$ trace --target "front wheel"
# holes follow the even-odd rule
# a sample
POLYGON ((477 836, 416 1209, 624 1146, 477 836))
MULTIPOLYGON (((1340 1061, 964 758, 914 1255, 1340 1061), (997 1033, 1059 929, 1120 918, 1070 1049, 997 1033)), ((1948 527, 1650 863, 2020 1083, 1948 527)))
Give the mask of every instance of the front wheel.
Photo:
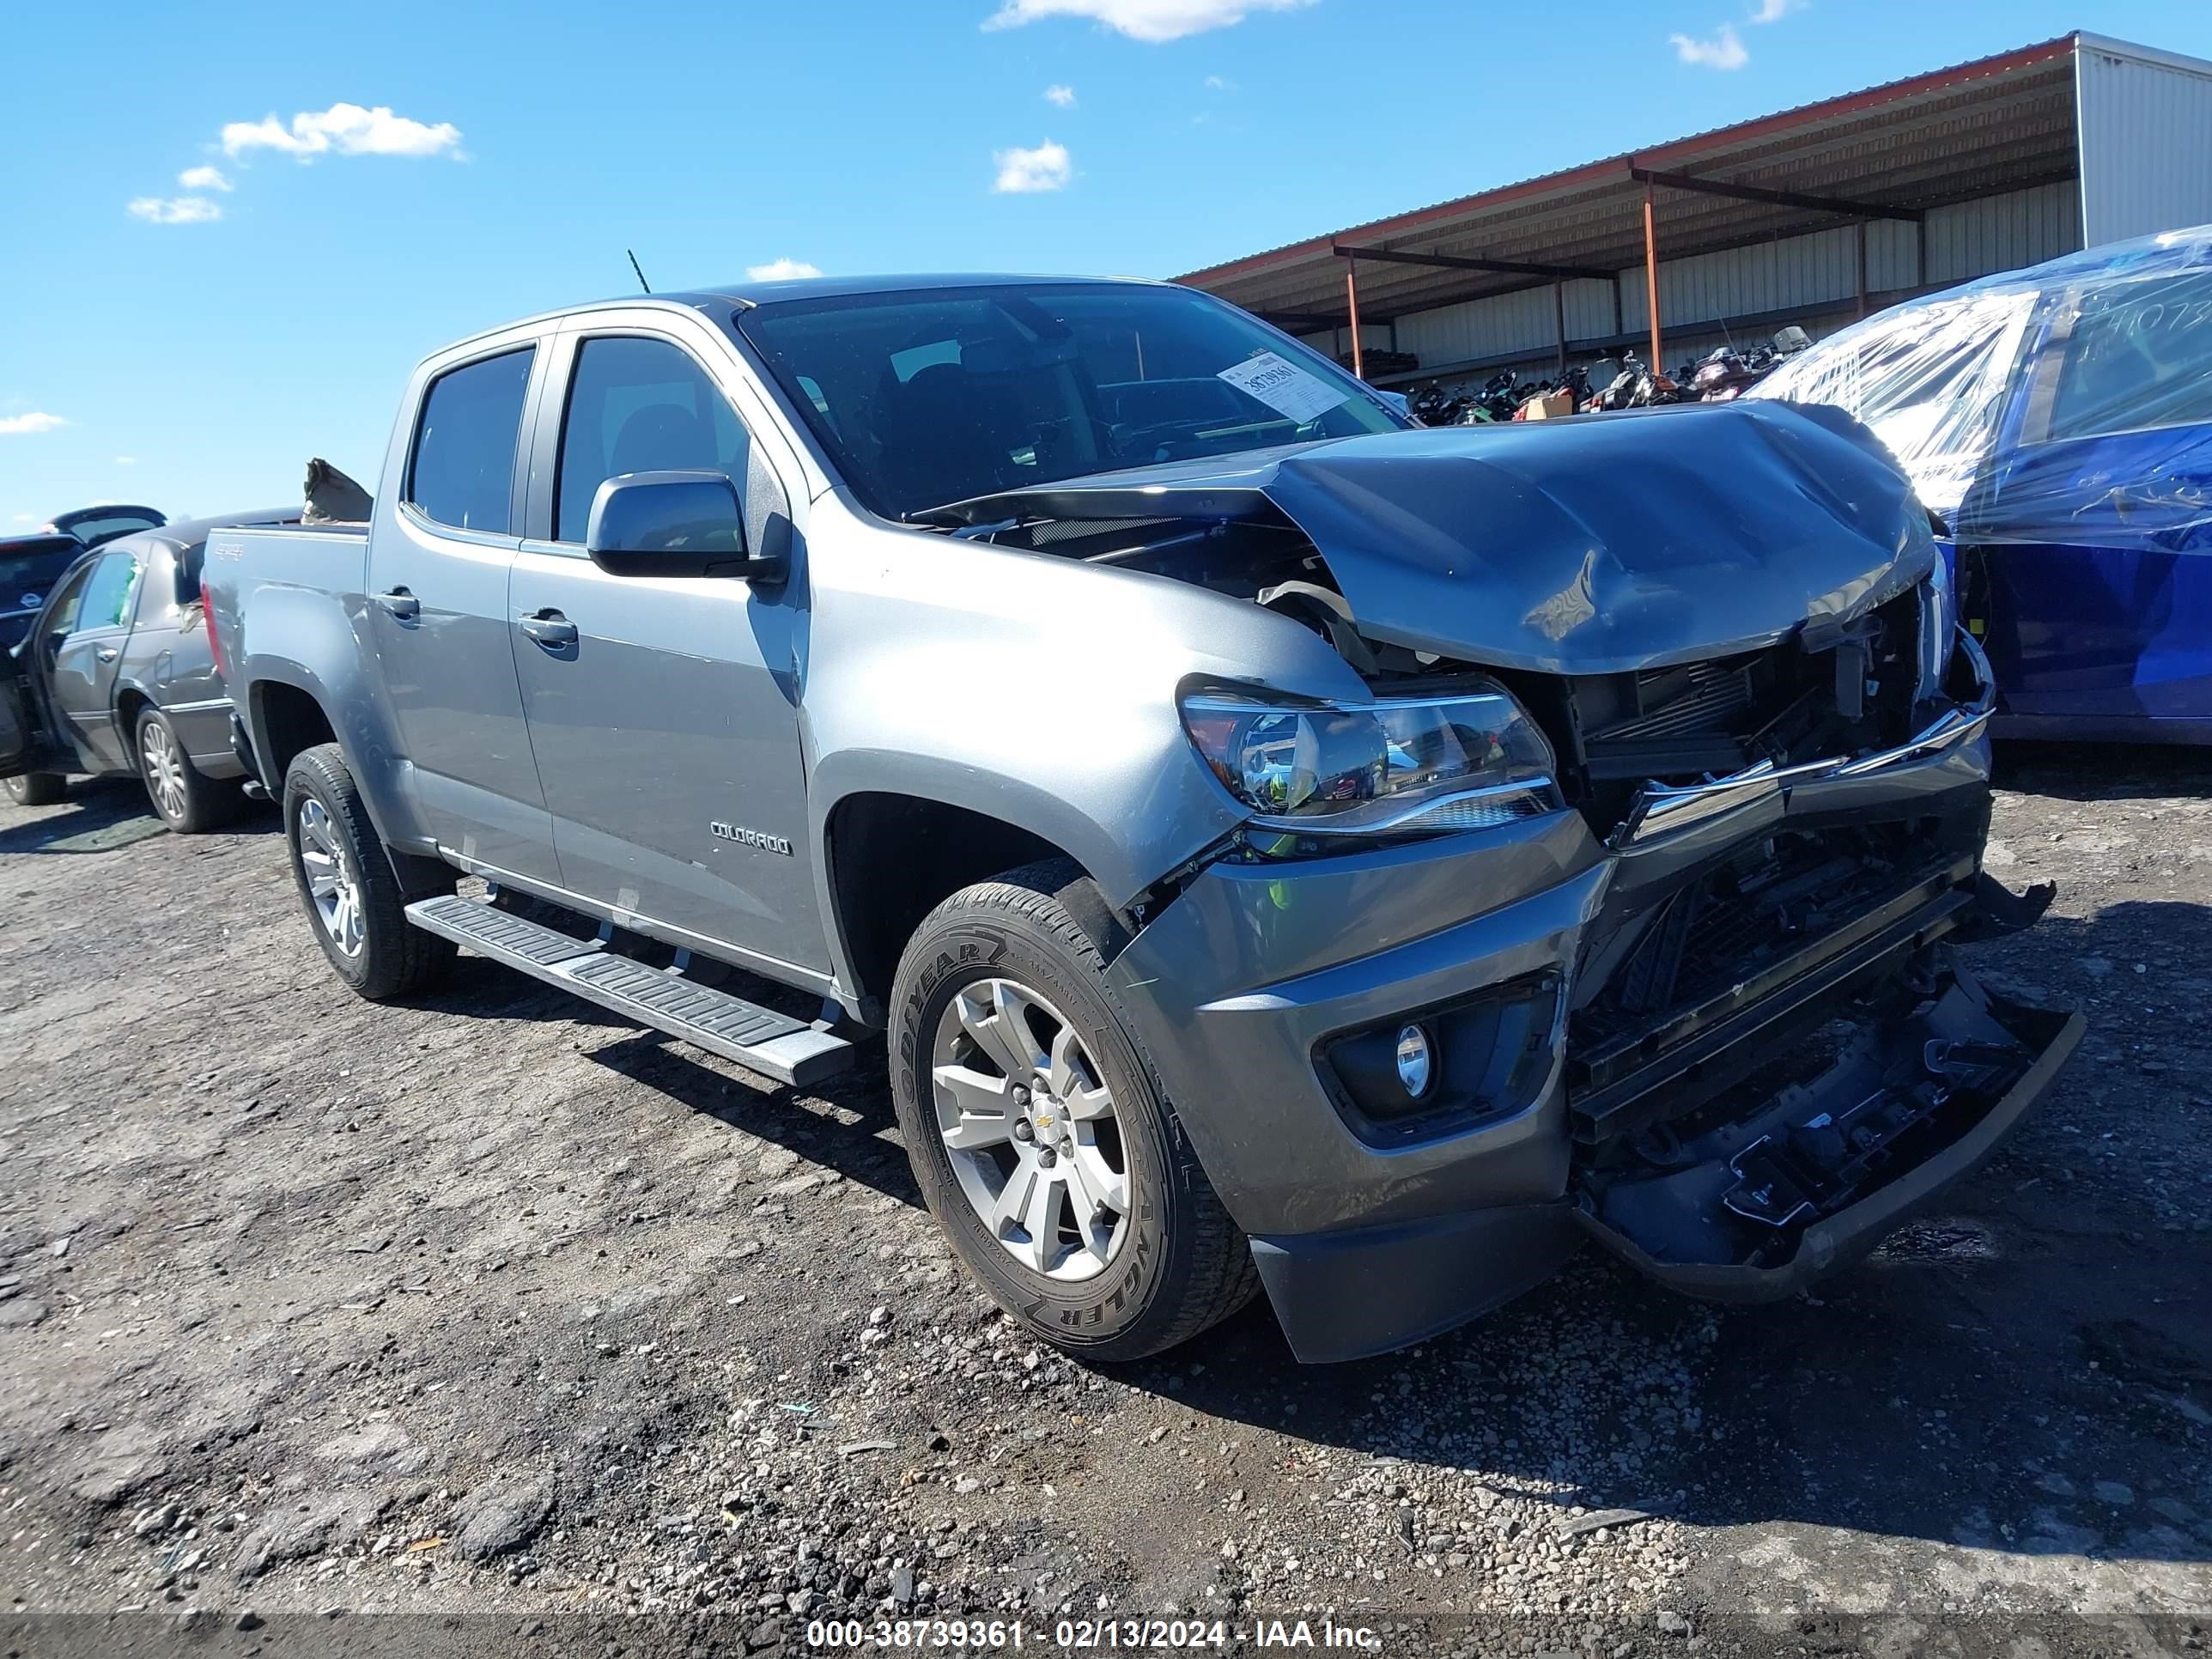
POLYGON ((1038 1338, 1085 1358, 1120 1361, 1157 1352, 1194 1336, 1248 1301, 1258 1284, 1247 1243, 1215 1195, 1107 981, 1102 938, 1114 925, 1094 886, 1072 864, 1031 866, 955 893, 923 921, 908 945, 893 988, 892 1070, 895 1105, 918 1184, 958 1255, 994 1301, 1038 1338))
POLYGON ((413 895, 404 890, 337 745, 329 743, 305 750, 289 764, 282 807, 295 883, 323 952, 343 980, 365 1000, 381 1002, 426 990, 445 976, 455 956, 455 945, 408 923, 404 907, 413 895))
POLYGON ((206 777, 195 768, 167 717, 158 709, 149 706, 139 715, 136 735, 140 774, 155 810, 174 833, 197 835, 216 828, 236 816, 243 798, 238 788, 206 777))

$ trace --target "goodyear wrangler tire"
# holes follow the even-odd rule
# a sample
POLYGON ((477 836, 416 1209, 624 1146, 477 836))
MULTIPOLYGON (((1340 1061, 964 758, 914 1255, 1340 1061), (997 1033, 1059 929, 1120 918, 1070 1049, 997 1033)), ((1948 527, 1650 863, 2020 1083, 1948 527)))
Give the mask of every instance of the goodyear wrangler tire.
POLYGON ((1042 1340, 1088 1359, 1127 1360, 1163 1351, 1197 1334, 1248 1301, 1258 1285, 1249 1248, 1208 1182, 1104 974, 1115 925, 1092 884, 1065 861, 1029 866, 955 893, 924 919, 908 942, 893 987, 890 1061, 895 1104, 914 1171, 931 1210, 966 1266, 997 1304, 1042 1340))

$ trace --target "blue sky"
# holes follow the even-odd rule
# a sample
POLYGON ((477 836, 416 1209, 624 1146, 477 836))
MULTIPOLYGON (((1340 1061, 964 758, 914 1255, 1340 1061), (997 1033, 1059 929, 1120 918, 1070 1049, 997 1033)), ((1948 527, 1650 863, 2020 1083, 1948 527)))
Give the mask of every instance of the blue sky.
POLYGON ((2177 0, 1564 0, 1534 6, 1474 0, 661 0, 652 7, 382 0, 376 5, 107 3, 18 8, 0 84, 0 534, 93 500, 145 501, 180 516, 295 500, 307 456, 320 453, 374 487, 393 403, 410 364, 441 343, 533 311, 629 290, 629 246, 657 289, 710 283, 785 259, 831 272, 993 269, 1169 275, 1338 227, 2082 27, 2212 58, 2212 5, 2177 0))

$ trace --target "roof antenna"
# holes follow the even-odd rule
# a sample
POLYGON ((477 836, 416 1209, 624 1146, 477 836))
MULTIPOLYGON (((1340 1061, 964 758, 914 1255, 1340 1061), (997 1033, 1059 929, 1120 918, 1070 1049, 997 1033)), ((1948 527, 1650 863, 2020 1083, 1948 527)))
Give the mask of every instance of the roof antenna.
POLYGON ((625 252, 640 283, 641 289, 648 296, 652 292, 649 284, 643 276, 642 271, 633 251, 626 248, 625 252))

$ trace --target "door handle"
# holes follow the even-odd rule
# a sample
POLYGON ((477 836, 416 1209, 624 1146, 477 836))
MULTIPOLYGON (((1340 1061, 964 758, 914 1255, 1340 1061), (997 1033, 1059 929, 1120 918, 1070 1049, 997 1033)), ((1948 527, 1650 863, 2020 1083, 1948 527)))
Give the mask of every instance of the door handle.
POLYGON ((418 617, 421 609, 420 601, 404 586, 398 586, 392 590, 373 595, 375 603, 397 619, 410 620, 418 617))
POLYGON ((578 628, 556 610, 548 609, 518 619, 520 629, 542 647, 553 650, 576 644, 579 637, 578 628))
POLYGON ((114 662, 120 654, 118 648, 111 647, 102 647, 96 649, 94 654, 97 660, 103 664, 114 662))

